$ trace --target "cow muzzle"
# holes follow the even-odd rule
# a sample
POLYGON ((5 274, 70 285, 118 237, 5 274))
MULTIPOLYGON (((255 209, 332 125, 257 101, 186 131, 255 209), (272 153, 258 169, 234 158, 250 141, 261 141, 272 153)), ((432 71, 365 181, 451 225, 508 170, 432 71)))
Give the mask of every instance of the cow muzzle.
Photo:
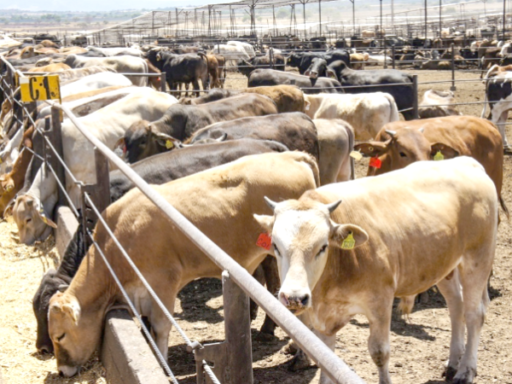
POLYGON ((297 314, 298 313, 303 311, 311 306, 311 297, 310 293, 306 292, 297 292, 289 293, 282 291, 279 294, 279 298, 280 302, 284 305, 291 311, 297 314))
POLYGON ((318 77, 318 72, 311 71, 309 77, 313 79, 317 79, 318 77))
POLYGON ((78 373, 79 371, 79 367, 74 367, 63 365, 58 367, 59 375, 62 377, 71 377, 78 373))

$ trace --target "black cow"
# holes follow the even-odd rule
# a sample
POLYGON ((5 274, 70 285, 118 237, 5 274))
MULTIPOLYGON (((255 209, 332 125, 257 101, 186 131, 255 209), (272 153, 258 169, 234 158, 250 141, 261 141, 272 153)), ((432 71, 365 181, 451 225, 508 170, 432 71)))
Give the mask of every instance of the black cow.
POLYGON ((243 118, 211 125, 196 132, 188 141, 193 144, 213 139, 223 138, 226 140, 232 140, 244 138, 250 138, 264 140, 273 140, 281 143, 291 150, 297 150, 306 152, 312 154, 318 161, 319 157, 319 148, 316 128, 312 120, 306 115, 300 112, 290 112, 267 116, 243 118))
POLYGON ((70 283, 87 251, 87 247, 83 235, 82 227, 80 224, 73 238, 66 249, 62 261, 57 270, 51 269, 46 272, 32 301, 34 313, 37 321, 37 333, 36 348, 41 353, 53 353, 53 345, 48 332, 48 316, 49 302, 51 298, 57 291, 65 289, 70 283))
POLYGON ((133 124, 126 132, 122 143, 128 162, 133 163, 151 155, 168 150, 174 138, 183 141, 189 137, 197 130, 217 122, 250 116, 260 116, 278 113, 276 105, 270 98, 257 94, 243 94, 233 97, 199 105, 190 105, 174 104, 167 110, 162 118, 154 122, 141 121, 133 124))
POLYGON ((285 71, 285 61, 284 56, 280 55, 274 55, 273 66, 271 64, 270 58, 267 56, 254 57, 248 61, 244 60, 238 60, 237 65, 238 71, 244 75, 249 78, 252 71, 258 68, 263 68, 274 69, 282 71, 285 71))
MULTIPOLYGON (((144 159, 131 165, 132 169, 148 183, 158 185, 233 161, 244 156, 270 152, 284 152, 288 150, 286 146, 276 141, 245 139, 222 142, 215 141, 202 145, 193 145, 158 154, 144 159)), ((135 186, 120 170, 115 170, 110 173, 110 193, 112 202, 116 201, 135 186)))
POLYGON ((176 54, 169 52, 154 50, 147 52, 147 59, 162 72, 166 72, 166 82, 171 90, 177 90, 178 83, 187 85, 191 82, 196 91, 196 95, 199 96, 199 78, 202 82, 204 91, 209 88, 208 60, 205 54, 200 52, 196 54, 176 54))
POLYGON ((328 64, 335 61, 340 60, 346 63, 347 66, 350 66, 350 55, 348 51, 344 50, 335 50, 324 53, 320 52, 308 52, 292 53, 286 62, 289 66, 298 68, 300 74, 304 74, 309 67, 310 67, 311 63, 314 58, 320 58, 326 60, 328 64))
MULTIPOLYGON (((511 147, 508 141, 506 134, 505 125, 508 118, 509 104, 512 97, 512 82, 510 77, 507 77, 507 73, 502 73, 502 74, 492 77, 486 83, 486 102, 488 102, 490 110, 487 118, 493 122, 498 128, 503 139, 503 143, 504 147, 507 151, 511 151, 511 147), (493 111, 496 107, 498 112, 493 111)), ((481 116, 483 117, 487 108, 485 106, 481 116)))
MULTIPOLYGON (((343 87, 360 86, 356 88, 342 88, 345 93, 360 93, 387 92, 393 96, 399 110, 412 108, 415 95, 413 93, 412 84, 413 80, 411 75, 406 74, 398 70, 388 69, 359 71, 348 68, 343 61, 338 61, 328 65, 325 71, 325 75, 328 72, 335 75, 343 87), (387 84, 404 84, 402 85, 385 85, 387 84), (365 87, 370 85, 374 87, 365 87)), ((406 120, 412 120, 414 117, 412 110, 401 112, 406 120)), ((312 68, 311 71, 316 70, 320 73, 325 65, 323 63, 317 62, 318 68, 312 68)))
POLYGON ((270 86, 279 85, 294 85, 300 88, 305 94, 330 93, 336 93, 341 89, 341 85, 337 80, 333 79, 325 78, 311 79, 307 76, 299 75, 294 73, 278 71, 269 69, 257 69, 252 72, 248 82, 248 87, 270 86))

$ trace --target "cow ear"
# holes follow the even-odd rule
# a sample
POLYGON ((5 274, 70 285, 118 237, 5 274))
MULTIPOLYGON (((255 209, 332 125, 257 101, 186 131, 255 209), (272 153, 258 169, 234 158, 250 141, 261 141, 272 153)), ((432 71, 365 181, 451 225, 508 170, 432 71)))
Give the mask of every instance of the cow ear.
POLYGON ((337 224, 333 222, 333 225, 330 236, 330 241, 331 245, 336 246, 342 249, 346 250, 350 250, 360 246, 367 242, 369 238, 369 236, 367 232, 359 226, 351 224, 337 224))
POLYGON ((69 303, 64 303, 61 308, 63 312, 69 316, 77 326, 80 316, 81 309, 77 300, 75 299, 71 299, 69 303))
POLYGON ((254 214, 253 216, 260 226, 265 229, 268 233, 272 233, 272 231, 274 223, 274 216, 266 215, 262 215, 254 214))
POLYGON ((69 286, 69 284, 62 284, 58 286, 58 291, 61 292, 65 292, 65 291, 69 286))
POLYGON ((37 211, 39 216, 44 223, 49 226, 55 229, 57 228, 57 224, 49 218, 46 215, 43 209, 41 207, 41 209, 37 211))
POLYGON ((4 218, 8 216, 12 216, 13 214, 13 210, 16 200, 17 199, 13 199, 7 206, 4 210, 3 215, 4 218))
POLYGON ((450 146, 440 143, 436 143, 431 145, 431 159, 436 160, 450 159, 453 158, 457 157, 461 154, 459 152, 450 146))
POLYGON ((4 183, 5 179, 4 181, 3 179, 1 185, 3 190, 6 192, 8 192, 14 189, 15 188, 15 184, 13 179, 11 178, 4 183))
POLYGON ((179 148, 183 147, 181 141, 169 135, 161 133, 152 133, 156 136, 157 140, 157 143, 161 146, 165 147, 168 151, 175 148, 179 148))
POLYGON ((114 147, 114 149, 119 148, 119 147, 123 150, 123 154, 124 153, 126 145, 125 146, 125 141, 124 137, 121 137, 116 143, 114 147))
POLYGON ((326 72, 328 78, 332 78, 338 81, 339 81, 339 80, 336 74, 332 69, 328 68, 327 67, 326 72))
POLYGON ((388 151, 389 147, 388 148, 389 141, 383 142, 373 141, 369 141, 354 145, 354 150, 362 153, 364 157, 371 157, 380 156, 384 154, 388 151))

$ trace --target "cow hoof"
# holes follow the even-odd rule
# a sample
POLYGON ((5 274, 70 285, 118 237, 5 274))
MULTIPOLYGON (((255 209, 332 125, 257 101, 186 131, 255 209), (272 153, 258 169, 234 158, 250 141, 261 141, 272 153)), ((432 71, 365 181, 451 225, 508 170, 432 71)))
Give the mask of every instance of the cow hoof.
POLYGON ((311 364, 310 363, 309 359, 306 354, 299 350, 298 352, 290 362, 288 366, 288 371, 294 372, 302 370, 309 368, 311 364))
POLYGON ((298 346, 297 346, 293 340, 290 340, 288 344, 284 346, 281 350, 281 353, 288 355, 295 355, 299 350, 298 346))
POLYGON ((468 368, 466 368, 465 372, 460 374, 456 375, 453 380, 453 384, 472 384, 473 380, 476 376, 476 371, 472 369, 468 368))
POLYGON ((457 372, 457 369, 452 367, 446 367, 442 375, 446 380, 447 381, 452 381, 455 376, 457 372))
POLYGON ((268 342, 272 341, 276 339, 275 335, 272 333, 268 333, 263 331, 259 331, 255 339, 258 341, 264 342, 268 342))

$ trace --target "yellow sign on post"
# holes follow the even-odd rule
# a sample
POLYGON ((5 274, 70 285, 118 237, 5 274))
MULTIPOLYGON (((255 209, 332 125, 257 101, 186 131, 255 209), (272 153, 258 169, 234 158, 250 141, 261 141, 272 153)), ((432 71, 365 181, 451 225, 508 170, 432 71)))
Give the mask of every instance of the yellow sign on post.
POLYGON ((20 77, 19 81, 21 93, 21 98, 23 102, 29 102, 53 99, 60 99, 60 84, 58 75, 51 75, 47 76, 40 76, 20 77))

